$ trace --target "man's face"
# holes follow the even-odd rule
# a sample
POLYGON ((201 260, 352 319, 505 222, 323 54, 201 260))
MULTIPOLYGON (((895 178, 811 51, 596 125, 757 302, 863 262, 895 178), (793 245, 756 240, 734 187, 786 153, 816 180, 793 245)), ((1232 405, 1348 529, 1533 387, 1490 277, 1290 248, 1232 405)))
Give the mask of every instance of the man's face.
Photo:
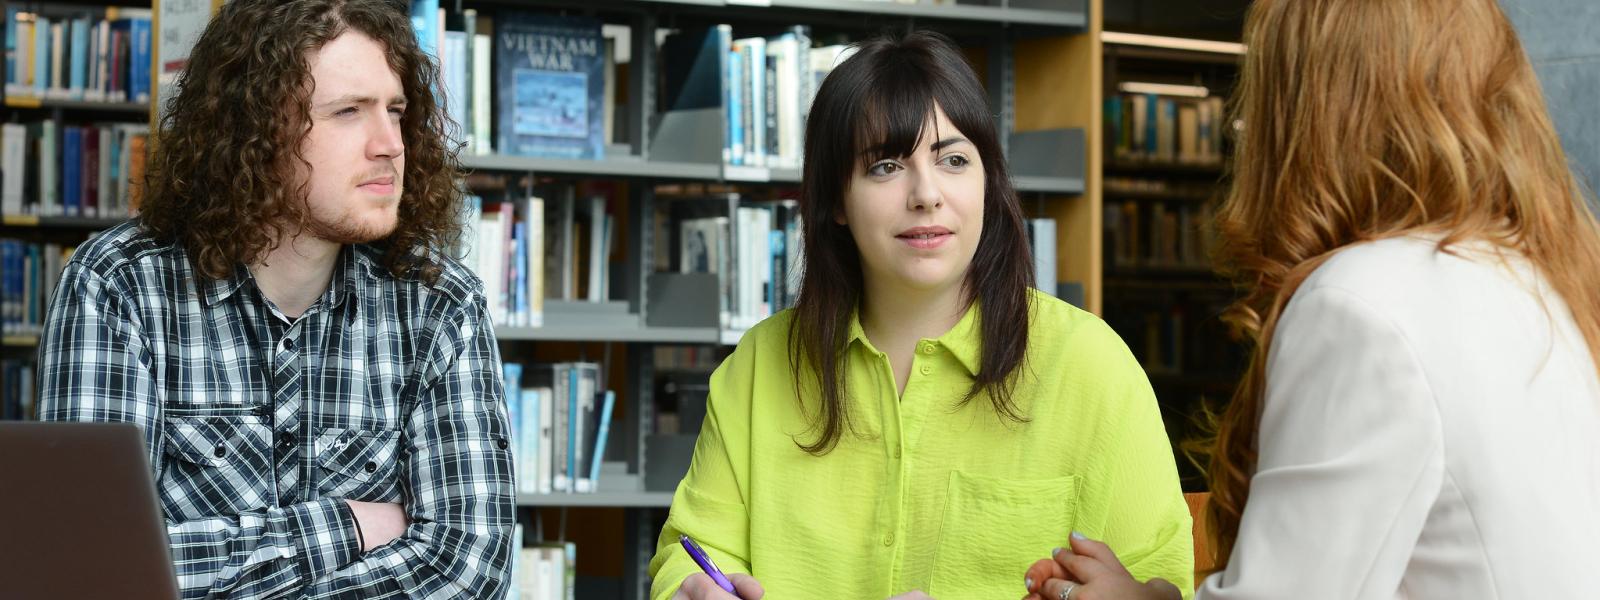
POLYGON ((363 243, 378 240, 392 233, 397 223, 397 211, 402 191, 405 155, 400 122, 407 103, 400 80, 387 63, 382 44, 352 29, 325 45, 311 57, 311 71, 314 87, 310 100, 310 129, 300 150, 310 169, 297 165, 298 183, 306 183, 309 227, 305 234, 339 244, 363 243))

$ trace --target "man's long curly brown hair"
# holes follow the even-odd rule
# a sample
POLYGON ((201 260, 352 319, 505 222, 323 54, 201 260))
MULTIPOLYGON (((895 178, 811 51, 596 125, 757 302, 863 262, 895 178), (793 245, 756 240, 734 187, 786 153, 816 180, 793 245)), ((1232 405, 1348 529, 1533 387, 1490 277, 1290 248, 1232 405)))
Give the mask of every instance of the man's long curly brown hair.
POLYGON ((154 237, 183 245, 195 267, 205 278, 222 279, 234 274, 237 265, 262 259, 279 241, 302 230, 309 216, 305 182, 296 183, 295 165, 311 170, 300 149, 309 131, 309 101, 314 86, 310 64, 313 53, 351 29, 383 45, 389 67, 399 76, 407 102, 401 125, 406 161, 396 229, 374 245, 384 250, 384 266, 395 276, 417 275, 427 282, 437 276, 439 255, 459 235, 460 193, 454 181, 460 167, 434 90, 440 89, 438 68, 419 48, 404 5, 386 0, 234 0, 224 4, 196 42, 179 82, 180 91, 167 102, 155 151, 148 165, 140 220, 154 237))

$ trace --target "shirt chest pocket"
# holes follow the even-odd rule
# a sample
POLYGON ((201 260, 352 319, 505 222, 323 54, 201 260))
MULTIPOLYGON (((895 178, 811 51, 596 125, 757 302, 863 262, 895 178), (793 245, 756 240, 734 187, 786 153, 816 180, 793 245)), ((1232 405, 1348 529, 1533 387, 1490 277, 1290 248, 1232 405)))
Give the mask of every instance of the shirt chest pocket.
POLYGON ((264 418, 240 411, 236 415, 217 410, 218 415, 170 416, 165 419, 163 447, 164 461, 158 484, 166 515, 176 520, 239 514, 271 505, 273 478, 267 469, 271 462, 270 448, 271 430, 264 418))
POLYGON ((1079 476, 1030 480, 1004 479, 952 471, 949 481, 939 543, 929 586, 930 594, 942 600, 1007 597, 1018 587, 1028 566, 1040 559, 1048 558, 1053 548, 1067 546, 1076 519, 1079 476))
POLYGON ((339 428, 324 428, 317 438, 315 444, 319 496, 373 502, 401 502, 401 488, 397 472, 399 460, 399 430, 374 431, 339 428))

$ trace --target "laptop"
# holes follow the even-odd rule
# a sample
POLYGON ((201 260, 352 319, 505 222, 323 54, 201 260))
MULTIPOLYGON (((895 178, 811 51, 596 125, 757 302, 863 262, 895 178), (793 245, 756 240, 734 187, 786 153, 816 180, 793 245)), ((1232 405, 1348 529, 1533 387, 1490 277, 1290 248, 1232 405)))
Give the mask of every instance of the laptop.
POLYGON ((174 599, 179 597, 166 533, 140 429, 128 423, 0 422, 0 587, 6 600, 74 598, 174 599))

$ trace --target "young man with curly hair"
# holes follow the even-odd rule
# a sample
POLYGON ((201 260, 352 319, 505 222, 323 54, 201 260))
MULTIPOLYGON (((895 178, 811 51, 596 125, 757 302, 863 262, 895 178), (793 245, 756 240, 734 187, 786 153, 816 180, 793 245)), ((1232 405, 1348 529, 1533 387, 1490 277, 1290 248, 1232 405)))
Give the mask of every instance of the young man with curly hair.
POLYGON ((504 591, 515 511, 499 358, 480 282, 443 252, 459 233, 455 159, 436 98, 438 72, 418 47, 402 6, 379 0, 232 0, 201 34, 162 123, 159 145, 150 162, 142 214, 82 245, 66 266, 41 342, 42 412, 50 420, 134 422, 142 427, 163 507, 183 597, 498 598, 504 591))

